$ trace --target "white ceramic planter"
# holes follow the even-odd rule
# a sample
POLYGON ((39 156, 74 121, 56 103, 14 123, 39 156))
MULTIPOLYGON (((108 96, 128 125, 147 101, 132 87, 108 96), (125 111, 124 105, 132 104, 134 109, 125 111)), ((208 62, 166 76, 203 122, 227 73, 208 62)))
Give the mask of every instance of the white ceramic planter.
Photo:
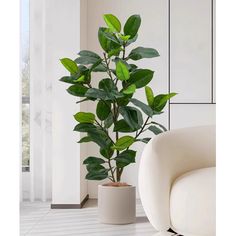
POLYGON ((136 190, 134 186, 125 186, 119 187, 107 186, 99 185, 98 188, 98 202, 99 220, 101 223, 112 224, 129 224, 135 222, 136 216, 136 190))

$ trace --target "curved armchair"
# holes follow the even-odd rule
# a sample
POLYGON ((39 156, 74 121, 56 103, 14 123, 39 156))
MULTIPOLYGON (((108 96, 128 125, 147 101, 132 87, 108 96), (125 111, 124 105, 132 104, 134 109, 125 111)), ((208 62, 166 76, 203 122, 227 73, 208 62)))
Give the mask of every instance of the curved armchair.
MULTIPOLYGON (((165 231, 171 228, 176 231, 175 226, 173 228, 170 211, 170 198, 172 186, 176 179, 193 170, 215 166, 215 126, 200 126, 169 131, 159 135, 150 140, 143 151, 140 163, 139 172, 139 189, 141 201, 147 216, 154 228, 159 231, 165 231)), ((178 232, 178 229, 177 232, 183 234, 183 232, 178 232)))

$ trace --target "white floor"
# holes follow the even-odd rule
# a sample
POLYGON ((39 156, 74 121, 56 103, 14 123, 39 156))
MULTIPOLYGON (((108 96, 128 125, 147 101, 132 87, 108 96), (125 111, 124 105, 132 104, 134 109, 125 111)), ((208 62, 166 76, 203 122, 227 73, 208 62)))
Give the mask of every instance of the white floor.
POLYGON ((99 223, 97 217, 97 213, 96 200, 89 200, 86 204, 83 209, 73 209, 67 210, 50 209, 50 202, 45 203, 37 202, 35 203, 25 202, 21 204, 21 223, 20 221, 21 229, 21 236, 76 236, 80 235, 95 236, 123 236, 121 235, 150 236, 173 235, 172 233, 160 234, 156 232, 149 222, 145 215, 140 202, 137 202, 137 218, 135 224, 123 225, 108 225, 99 223))

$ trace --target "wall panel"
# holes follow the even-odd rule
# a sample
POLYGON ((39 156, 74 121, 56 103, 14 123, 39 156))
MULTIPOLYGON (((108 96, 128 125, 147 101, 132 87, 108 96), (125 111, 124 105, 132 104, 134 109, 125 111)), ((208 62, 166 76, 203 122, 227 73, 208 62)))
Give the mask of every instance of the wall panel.
POLYGON ((204 125, 215 124, 215 105, 211 104, 172 104, 171 107, 171 112, 170 116, 171 120, 171 129, 174 129, 187 127, 204 125))
POLYGON ((211 20, 212 6, 212 0, 171 0, 170 3, 170 68, 171 90, 175 91, 179 93, 172 101, 177 102, 211 102, 212 98, 212 24, 211 20))

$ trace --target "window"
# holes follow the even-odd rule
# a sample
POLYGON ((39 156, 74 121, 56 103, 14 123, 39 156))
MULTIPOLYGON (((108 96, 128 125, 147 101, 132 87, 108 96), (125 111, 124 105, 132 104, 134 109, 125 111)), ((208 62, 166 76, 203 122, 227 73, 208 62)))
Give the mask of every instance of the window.
POLYGON ((30 69, 29 65, 30 61, 29 54, 29 0, 22 0, 21 3, 21 69, 22 91, 22 171, 28 171, 31 169, 29 168, 30 160, 30 112, 29 114, 30 105, 29 107, 30 101, 29 93, 30 83, 30 69))

